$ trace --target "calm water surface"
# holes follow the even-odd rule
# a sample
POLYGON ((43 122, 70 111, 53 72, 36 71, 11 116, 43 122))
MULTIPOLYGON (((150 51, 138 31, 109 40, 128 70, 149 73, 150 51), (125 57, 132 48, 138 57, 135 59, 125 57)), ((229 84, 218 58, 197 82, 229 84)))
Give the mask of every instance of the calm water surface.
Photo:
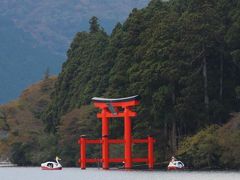
POLYGON ((39 168, 13 167, 9 168, 0 168, 0 180, 240 180, 240 172, 225 172, 227 171, 221 172, 216 172, 212 171, 208 172, 193 172, 189 171, 179 172, 155 171, 135 171, 113 170, 105 170, 90 168, 86 170, 81 170, 78 168, 65 168, 61 171, 44 171, 39 168))

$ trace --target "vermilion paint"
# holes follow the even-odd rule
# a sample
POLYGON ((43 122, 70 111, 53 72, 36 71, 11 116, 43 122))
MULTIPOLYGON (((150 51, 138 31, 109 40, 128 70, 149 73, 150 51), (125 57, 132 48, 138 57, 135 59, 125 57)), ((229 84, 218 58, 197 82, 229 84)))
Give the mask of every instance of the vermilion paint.
POLYGON ((154 167, 154 149, 153 145, 155 141, 154 138, 149 136, 147 139, 132 139, 132 130, 131 117, 136 117, 137 113, 132 111, 130 108, 139 104, 139 100, 131 100, 127 101, 115 102, 111 102, 111 105, 117 113, 110 112, 108 107, 109 105, 109 101, 104 102, 94 101, 94 105, 102 111, 96 115, 102 120, 102 136, 101 140, 91 140, 84 137, 81 137, 78 142, 81 145, 80 150, 80 159, 79 161, 81 169, 86 169, 86 163, 93 163, 102 162, 102 169, 109 169, 109 163, 124 163, 124 168, 128 169, 132 168, 132 162, 143 162, 147 163, 150 169, 154 167), (124 118, 124 139, 109 139, 109 118, 124 118), (132 143, 148 143, 148 158, 132 158, 132 143), (102 144, 102 159, 97 158, 91 159, 86 158, 86 144, 102 144), (124 144, 124 158, 109 158, 109 144, 124 144), (124 109, 121 113, 119 109, 124 109))

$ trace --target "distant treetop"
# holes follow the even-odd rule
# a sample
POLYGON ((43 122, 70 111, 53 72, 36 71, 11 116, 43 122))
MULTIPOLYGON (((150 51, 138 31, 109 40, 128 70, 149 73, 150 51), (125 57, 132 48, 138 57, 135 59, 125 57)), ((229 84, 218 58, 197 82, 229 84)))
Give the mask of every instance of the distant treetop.
POLYGON ((93 16, 89 21, 90 27, 89 31, 90 29, 90 33, 94 33, 99 32, 100 28, 100 26, 98 22, 98 18, 95 16, 93 16))

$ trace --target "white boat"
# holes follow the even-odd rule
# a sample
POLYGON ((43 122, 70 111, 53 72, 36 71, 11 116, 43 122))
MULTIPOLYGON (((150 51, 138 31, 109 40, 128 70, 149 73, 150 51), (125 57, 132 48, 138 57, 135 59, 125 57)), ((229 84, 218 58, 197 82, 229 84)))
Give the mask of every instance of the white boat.
POLYGON ((62 160, 58 157, 56 157, 56 162, 50 161, 46 162, 41 164, 41 169, 44 170, 62 170, 62 166, 59 162, 59 160, 62 160))
POLYGON ((18 165, 12 163, 9 161, 1 161, 0 163, 0 167, 14 167, 18 165))
POLYGON ((173 157, 172 156, 172 160, 169 162, 168 169, 169 170, 183 170, 185 167, 183 163, 180 161, 175 159, 177 158, 173 157))
POLYGON ((184 164, 180 161, 172 161, 174 162, 170 162, 168 166, 168 170, 180 170, 184 169, 184 164))

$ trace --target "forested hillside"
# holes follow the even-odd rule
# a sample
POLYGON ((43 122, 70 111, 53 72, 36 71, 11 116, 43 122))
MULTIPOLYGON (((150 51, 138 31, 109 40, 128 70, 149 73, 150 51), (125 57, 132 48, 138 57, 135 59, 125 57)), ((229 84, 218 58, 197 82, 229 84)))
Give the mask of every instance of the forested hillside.
MULTIPOLYGON (((95 96, 108 97, 122 97, 137 94, 141 95, 141 105, 137 109, 139 116, 134 122, 134 136, 143 137, 149 134, 154 135, 157 140, 156 150, 157 157, 163 160, 175 153, 179 143, 184 137, 194 134, 203 128, 212 124, 222 124, 227 121, 230 112, 239 110, 239 65, 240 39, 239 35, 240 25, 239 11, 240 5, 239 1, 233 0, 210 1, 194 0, 185 1, 179 0, 172 0, 164 3, 158 0, 152 0, 148 7, 141 10, 134 9, 125 22, 116 26, 109 37, 100 26, 96 18, 91 18, 90 32, 79 32, 74 39, 67 53, 68 58, 57 81, 51 104, 43 117, 49 131, 57 133, 58 125, 62 123, 61 117, 77 108, 81 108, 91 103, 91 97, 95 96)), ((121 132, 116 131, 118 122, 114 120, 112 132, 118 132, 109 136, 122 136, 121 132)), ((92 136, 89 126, 88 136, 92 136)), ((88 121, 97 121, 88 117, 88 121)), ((76 132, 82 135, 82 130, 76 132)))
MULTIPOLYGON (((200 165, 193 162, 194 153, 186 155, 185 149, 194 151, 194 141, 186 140, 187 147, 181 146, 179 151, 180 142, 185 143, 184 139, 199 132, 208 135, 215 136, 215 129, 210 127, 219 127, 228 122, 231 113, 239 111, 240 81, 240 2, 236 0, 172 0, 168 1, 152 0, 146 8, 140 10, 134 9, 123 24, 117 24, 109 36, 99 24, 97 17, 91 17, 89 32, 81 32, 77 33, 67 53, 67 60, 63 65, 62 71, 58 77, 49 105, 41 115, 42 119, 46 126, 46 132, 55 134, 58 139, 56 145, 65 165, 75 165, 78 159, 79 147, 76 141, 81 134, 85 134, 90 138, 100 137, 100 122, 96 117, 96 113, 90 99, 95 96, 114 98, 129 96, 137 94, 141 95, 141 103, 136 109, 138 116, 133 122, 133 135, 140 138, 151 134, 157 139, 155 150, 157 163, 168 160, 171 155, 178 154, 185 158, 188 163, 196 168, 213 167, 217 163, 206 163, 208 156, 201 156, 201 150, 198 157, 202 158, 204 163, 200 165), (209 130, 202 130, 210 126, 209 130)), ((226 136, 222 136, 222 141, 225 137, 229 144, 222 144, 223 152, 216 148, 220 154, 227 152, 226 146, 232 147, 238 139, 239 128, 234 128, 235 135, 227 136, 227 131, 232 129, 222 128, 226 136)), ((111 123, 110 138, 123 137, 122 122, 112 119, 111 123)), ((89 156, 99 157, 98 147, 89 149, 89 156)), ((221 168, 239 168, 239 160, 233 166, 229 166, 224 159, 221 168)), ((140 156, 145 150, 134 145, 134 151, 140 156)), ((111 153, 118 154, 122 153, 122 148, 113 148, 111 153)), ((234 151, 238 158, 240 151, 234 151)), ((205 144, 213 142, 207 140, 205 144)), ((203 145, 202 150, 208 147, 203 145)))

